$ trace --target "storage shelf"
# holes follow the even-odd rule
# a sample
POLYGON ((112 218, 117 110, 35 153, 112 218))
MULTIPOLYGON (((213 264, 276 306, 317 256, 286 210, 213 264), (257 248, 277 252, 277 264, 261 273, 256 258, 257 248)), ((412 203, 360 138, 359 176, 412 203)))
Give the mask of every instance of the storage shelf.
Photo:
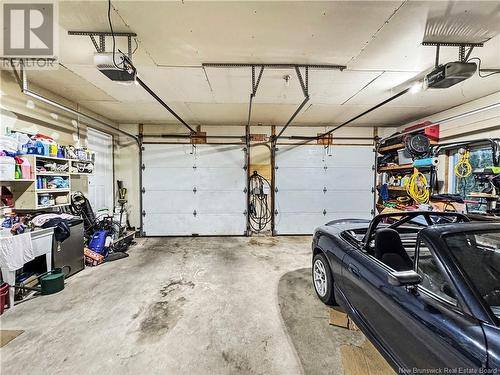
MULTIPOLYGON (((405 148, 405 144, 403 143, 398 143, 396 144, 382 147, 378 149, 378 152, 382 154, 385 153, 392 151, 397 151, 397 150, 405 148)), ((430 140, 430 144, 433 145, 439 144, 438 143, 438 142, 433 140, 430 140)))
POLYGON ((47 206, 37 205, 36 209, 42 209, 55 208, 69 206, 70 204, 71 203, 68 203, 64 204, 48 205, 47 206))
POLYGON ((426 166, 414 167, 412 163, 411 164, 407 164, 388 166, 378 168, 378 172, 394 171, 409 170, 417 169, 418 170, 434 168, 434 165, 430 166, 426 166))
POLYGON ((406 170, 410 170, 414 168, 413 165, 414 164, 404 164, 402 165, 397 165, 381 167, 377 170, 380 172, 387 171, 406 170))
POLYGON ((28 156, 35 157, 39 159, 57 160, 58 161, 66 161, 66 163, 69 159, 55 157, 51 156, 39 155, 31 154, 27 154, 29 155, 21 155, 24 156, 28 156))
POLYGON ((2 180, 1 183, 10 182, 8 183, 13 182, 25 182, 23 183, 33 182, 36 180, 34 179, 9 179, 7 180, 2 180))
POLYGON ((35 189, 36 193, 61 193, 70 192, 70 189, 68 188, 55 188, 53 189, 35 189))
POLYGON ((84 176, 88 176, 93 175, 93 173, 77 172, 73 172, 69 174, 72 176, 80 176, 78 175, 84 176))
POLYGON ((406 146, 402 143, 397 143, 399 144, 396 144, 379 148, 378 151, 380 153, 385 153, 385 152, 397 150, 405 147, 406 146))
POLYGON ((69 176, 69 173, 65 172, 57 173, 59 172, 36 172, 36 175, 39 176, 60 176, 62 177, 69 176))
MULTIPOLYGON (((406 187, 396 186, 388 186, 388 190, 391 191, 402 191, 406 192, 406 187)), ((380 184, 378 187, 377 185, 377 189, 380 189, 381 188, 380 184)))

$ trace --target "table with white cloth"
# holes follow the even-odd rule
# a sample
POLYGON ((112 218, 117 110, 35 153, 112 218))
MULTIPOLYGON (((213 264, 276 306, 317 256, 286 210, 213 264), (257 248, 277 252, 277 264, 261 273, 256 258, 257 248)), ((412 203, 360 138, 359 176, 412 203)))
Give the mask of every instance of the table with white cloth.
POLYGON ((14 290, 13 286, 15 283, 16 271, 21 268, 30 261, 39 256, 45 255, 47 269, 49 272, 52 268, 52 246, 53 228, 45 228, 17 235, 6 235, 2 233, 0 237, 0 265, 3 281, 8 283, 11 286, 9 296, 9 306, 11 309, 14 305, 14 290))

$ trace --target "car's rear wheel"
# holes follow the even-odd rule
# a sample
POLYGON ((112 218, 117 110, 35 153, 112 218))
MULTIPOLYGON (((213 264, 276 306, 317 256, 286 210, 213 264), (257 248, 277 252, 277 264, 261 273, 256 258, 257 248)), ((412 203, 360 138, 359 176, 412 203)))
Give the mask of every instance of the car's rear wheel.
POLYGON ((326 258, 324 254, 319 253, 314 256, 312 264, 312 276, 314 288, 318 296, 322 302, 328 305, 335 305, 335 299, 333 287, 333 280, 330 267, 326 258))

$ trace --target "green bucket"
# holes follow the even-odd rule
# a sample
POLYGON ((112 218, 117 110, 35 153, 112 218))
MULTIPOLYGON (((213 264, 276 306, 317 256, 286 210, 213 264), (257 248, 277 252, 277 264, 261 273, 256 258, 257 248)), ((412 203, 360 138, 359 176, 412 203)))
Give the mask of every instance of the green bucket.
POLYGON ((65 274, 62 269, 66 267, 70 268, 69 266, 65 266, 62 268, 55 268, 54 270, 47 272, 39 277, 41 288, 41 295, 48 295, 56 293, 62 291, 64 288, 64 282, 65 274))

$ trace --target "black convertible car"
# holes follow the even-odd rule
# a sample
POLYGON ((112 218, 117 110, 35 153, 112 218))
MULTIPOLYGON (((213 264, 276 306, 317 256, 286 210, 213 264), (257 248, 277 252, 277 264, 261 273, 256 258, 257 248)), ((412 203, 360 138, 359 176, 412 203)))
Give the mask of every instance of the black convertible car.
POLYGON ((419 211, 378 215, 371 222, 366 220, 336 220, 316 229, 313 239, 312 279, 317 295, 326 304, 340 304, 396 371, 414 373, 415 369, 441 369, 442 373, 500 373, 500 223, 472 223, 462 214, 419 211))

